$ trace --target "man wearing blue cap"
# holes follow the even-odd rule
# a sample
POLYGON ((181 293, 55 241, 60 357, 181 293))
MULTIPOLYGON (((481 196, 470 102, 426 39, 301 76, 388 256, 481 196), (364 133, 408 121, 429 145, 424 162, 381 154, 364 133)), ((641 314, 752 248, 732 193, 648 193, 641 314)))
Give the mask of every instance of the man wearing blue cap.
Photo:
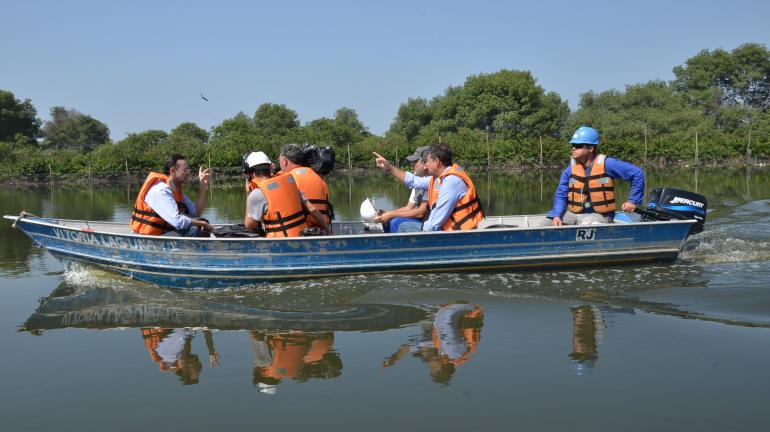
POLYGON ((621 206, 622 211, 633 212, 637 206, 642 204, 644 194, 645 178, 643 170, 635 165, 598 153, 599 133, 591 127, 581 126, 573 135, 571 141, 571 164, 563 171, 555 194, 553 207, 547 216, 554 226, 612 222, 617 209, 615 197, 614 180, 619 178, 631 183, 629 197, 621 206))

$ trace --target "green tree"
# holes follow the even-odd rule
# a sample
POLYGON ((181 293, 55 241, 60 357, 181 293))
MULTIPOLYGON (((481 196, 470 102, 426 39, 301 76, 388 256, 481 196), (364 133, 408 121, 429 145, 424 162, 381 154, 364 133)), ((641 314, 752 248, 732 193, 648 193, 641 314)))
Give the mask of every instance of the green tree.
POLYGON ((28 142, 32 142, 40 136, 40 129, 41 121, 37 116, 37 111, 28 98, 23 101, 17 100, 11 91, 0 90, 0 141, 28 142))
POLYGON ((329 145, 340 147, 345 147, 350 144, 353 145, 361 141, 366 137, 370 135, 367 128, 359 119, 355 110, 345 107, 336 110, 334 118, 321 118, 312 121, 303 128, 303 135, 304 141, 316 144, 329 145))
MULTIPOLYGON (((462 129, 481 131, 494 131, 500 138, 521 139, 537 137, 541 135, 558 136, 569 114, 569 107, 555 92, 546 93, 529 71, 502 70, 495 73, 470 76, 462 86, 449 87, 442 96, 437 97, 429 102, 424 99, 411 99, 401 107, 389 131, 403 135, 411 142, 435 141, 458 133, 462 129)), ((460 142, 472 145, 467 137, 479 135, 465 133, 460 142)))
POLYGON ((209 139, 209 134, 206 130, 201 128, 196 124, 192 122, 185 122, 180 124, 170 132, 169 139, 176 140, 176 139, 183 140, 192 140, 201 143, 207 143, 209 139))
POLYGON ((423 98, 409 98, 406 103, 401 104, 398 110, 397 115, 390 128, 390 132, 397 133, 404 136, 410 143, 416 138, 422 128, 430 124, 433 118, 433 111, 429 101, 423 98))
POLYGON ((299 120, 296 112, 281 104, 264 103, 258 107, 254 115, 253 124, 256 130, 273 134, 285 133, 287 130, 294 129, 299 127, 299 120))
POLYGON ((687 145, 688 149, 696 131, 704 133, 715 128, 713 124, 696 108, 691 106, 687 97, 674 91, 673 87, 664 81, 651 81, 644 84, 628 85, 625 92, 611 90, 599 93, 589 92, 582 94, 578 110, 568 120, 562 134, 568 137, 578 127, 582 125, 592 126, 600 132, 605 151, 619 157, 640 159, 646 133, 651 156, 673 158, 681 156, 683 145, 687 145))
POLYGON ((529 71, 503 70, 493 74, 483 74, 469 77, 461 88, 449 89, 444 97, 437 102, 437 119, 454 119, 454 130, 461 128, 484 130, 491 126, 496 133, 508 138, 520 139, 542 135, 558 135, 569 113, 568 105, 555 93, 546 94, 543 88, 538 85, 529 71))
POLYGON ((233 166, 238 166, 243 155, 251 151, 260 150, 264 151, 265 141, 264 135, 259 133, 253 125, 251 117, 240 111, 238 114, 231 118, 223 121, 218 125, 213 128, 209 142, 211 150, 212 164, 220 167, 233 166))
POLYGON ((686 60, 684 66, 676 66, 673 70, 675 76, 674 85, 676 90, 687 95, 694 105, 704 108, 707 113, 714 113, 719 107, 739 105, 766 111, 770 108, 770 53, 764 45, 753 43, 746 43, 729 52, 719 48, 713 51, 703 50, 696 55, 686 60))
POLYGON ((44 145, 49 148, 76 150, 82 152, 88 152, 100 145, 109 142, 109 130, 106 125, 90 116, 73 109, 67 109, 60 106, 51 108, 51 120, 46 122, 43 128, 44 145))

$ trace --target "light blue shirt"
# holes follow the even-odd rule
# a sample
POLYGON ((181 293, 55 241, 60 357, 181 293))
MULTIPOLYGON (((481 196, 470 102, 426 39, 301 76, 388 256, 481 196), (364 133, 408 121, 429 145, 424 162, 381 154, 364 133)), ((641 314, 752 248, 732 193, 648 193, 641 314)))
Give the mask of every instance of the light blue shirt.
MULTIPOLYGON (((189 227, 192 221, 190 217, 180 213, 172 192, 168 184, 164 182, 158 182, 150 188, 145 197, 145 202, 163 219, 177 230, 185 229, 189 227)), ((187 207, 189 216, 197 217, 198 213, 196 205, 185 195, 183 195, 183 202, 187 207)))
MULTIPOLYGON (((434 208, 430 209, 430 215, 427 221, 424 222, 422 231, 436 231, 441 230, 444 223, 450 216, 459 199, 463 197, 468 192, 468 188, 464 181, 455 175, 448 175, 443 180, 437 179, 434 187, 439 189, 438 197, 434 208)), ((418 177, 409 172, 405 174, 404 184, 408 187, 428 191, 432 176, 418 177)))

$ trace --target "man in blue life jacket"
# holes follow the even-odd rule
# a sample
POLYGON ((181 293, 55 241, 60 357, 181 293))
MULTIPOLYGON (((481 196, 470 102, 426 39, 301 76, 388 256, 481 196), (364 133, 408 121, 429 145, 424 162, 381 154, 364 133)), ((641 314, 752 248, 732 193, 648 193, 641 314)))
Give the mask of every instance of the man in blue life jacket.
POLYGON ((644 194, 645 178, 643 170, 635 165, 598 153, 599 133, 591 127, 581 126, 573 135, 571 141, 571 164, 563 171, 555 194, 553 207, 547 216, 554 226, 612 222, 617 209, 615 199, 614 180, 619 178, 631 183, 628 200, 622 204, 621 209, 626 212, 633 212, 637 206, 642 204, 644 194))

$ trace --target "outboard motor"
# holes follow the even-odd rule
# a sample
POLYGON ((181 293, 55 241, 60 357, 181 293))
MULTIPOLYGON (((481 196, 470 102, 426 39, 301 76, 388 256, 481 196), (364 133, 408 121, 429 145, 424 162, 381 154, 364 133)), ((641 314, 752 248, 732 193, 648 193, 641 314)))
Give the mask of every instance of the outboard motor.
POLYGON ((695 234, 703 231, 706 217, 707 202, 704 196, 696 193, 669 188, 654 188, 651 193, 647 209, 639 211, 642 215, 642 221, 654 221, 685 220, 694 219, 698 222, 692 226, 689 234, 695 234))

